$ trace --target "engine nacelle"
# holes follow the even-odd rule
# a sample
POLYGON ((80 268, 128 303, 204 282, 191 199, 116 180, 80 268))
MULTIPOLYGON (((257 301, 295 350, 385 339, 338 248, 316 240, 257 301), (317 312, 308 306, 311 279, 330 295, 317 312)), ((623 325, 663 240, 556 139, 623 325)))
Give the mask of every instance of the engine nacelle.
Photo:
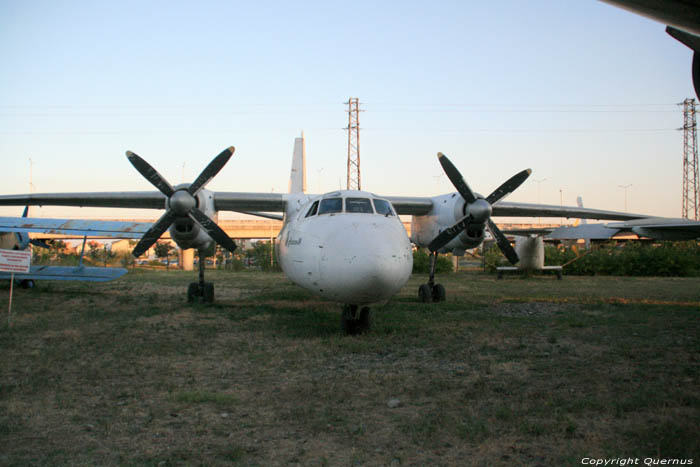
MULTIPOLYGON (((168 230, 173 241, 182 249, 194 248, 201 250, 209 251, 213 249, 215 243, 205 230, 189 217, 179 217, 175 221, 168 230)), ((196 205, 199 209, 216 222, 217 219, 212 192, 203 188, 196 196, 196 205)), ((188 184, 175 186, 175 190, 187 188, 188 184)))
MULTIPOLYGON (((468 206, 458 193, 453 193, 432 198, 434 208, 425 216, 413 216, 411 226, 411 241, 420 247, 426 247, 441 231, 450 227, 460 220, 467 214, 468 206)), ((478 246, 483 242, 485 233, 485 224, 472 224, 438 252, 443 253, 456 251, 463 253, 463 250, 474 248, 478 246)))
POLYGON ((542 270, 545 258, 543 237, 539 235, 534 236, 515 236, 515 250, 519 258, 518 268, 524 270, 542 270))

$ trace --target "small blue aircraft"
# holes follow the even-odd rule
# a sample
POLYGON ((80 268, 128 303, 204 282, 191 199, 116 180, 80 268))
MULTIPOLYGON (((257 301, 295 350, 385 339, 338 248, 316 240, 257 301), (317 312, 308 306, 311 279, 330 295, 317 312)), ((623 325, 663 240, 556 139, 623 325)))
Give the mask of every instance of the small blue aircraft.
MULTIPOLYGON (((102 282, 114 280, 126 274, 127 270, 123 268, 89 267, 83 264, 85 245, 88 236, 124 238, 139 238, 147 231, 151 224, 108 221, 82 221, 78 220, 27 218, 28 207, 24 209, 22 218, 0 217, 0 249, 24 250, 31 245, 44 248, 50 248, 47 244, 40 240, 29 238, 29 232, 83 236, 83 242, 78 266, 66 266, 32 265, 29 273, 15 273, 14 278, 22 288, 33 288, 36 280, 65 280, 102 282), (18 231, 18 225, 23 229, 18 231)), ((12 274, 5 272, 0 272, 0 279, 10 279, 12 274)))

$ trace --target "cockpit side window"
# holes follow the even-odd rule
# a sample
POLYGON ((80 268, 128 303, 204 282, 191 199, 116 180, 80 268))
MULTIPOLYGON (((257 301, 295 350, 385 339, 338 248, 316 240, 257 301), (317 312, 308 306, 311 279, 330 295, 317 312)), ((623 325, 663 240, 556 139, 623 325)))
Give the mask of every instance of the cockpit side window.
POLYGON ((369 199, 365 198, 345 198, 345 211, 348 213, 373 213, 372 206, 369 199))
POLYGON ((388 216, 393 216, 394 214, 391 205, 388 201, 380 199, 373 199, 373 201, 377 214, 388 216))
POLYGON ((322 200, 319 206, 318 213, 319 215, 326 214, 337 213, 342 212, 342 198, 327 198, 322 200))
POLYGON ((319 201, 315 201, 310 208, 305 216, 306 218, 316 215, 317 211, 318 211, 319 201))

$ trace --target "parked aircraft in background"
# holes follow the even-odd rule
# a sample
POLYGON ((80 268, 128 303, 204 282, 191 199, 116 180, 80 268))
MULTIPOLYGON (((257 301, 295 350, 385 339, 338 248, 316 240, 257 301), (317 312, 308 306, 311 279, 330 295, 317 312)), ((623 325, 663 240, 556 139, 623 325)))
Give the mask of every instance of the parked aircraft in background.
MULTIPOLYGON (((102 282, 117 279, 128 271, 122 268, 87 267, 83 265, 83 259, 85 243, 84 239, 78 266, 31 265, 29 273, 14 273, 14 279, 24 288, 33 288, 35 280, 68 280, 102 282)), ((48 249, 49 245, 39 240, 29 238, 29 232, 35 232, 39 231, 47 233, 64 234, 76 233, 76 230, 61 229, 55 219, 33 219, 27 218, 27 207, 21 218, 0 218, 0 249, 25 250, 31 245, 48 249), (53 224, 51 229, 41 229, 36 226, 42 224, 53 224)), ((92 225, 94 227, 102 221, 81 221, 86 226, 92 225)), ((12 277, 10 273, 0 272, 0 279, 8 279, 12 277)), ((114 232, 116 236, 124 236, 124 232, 114 232)), ((83 230, 82 235, 89 235, 83 230)), ((74 221, 62 221, 65 223, 74 221)))
POLYGON ((692 66, 692 74, 696 95, 700 97, 700 42, 700 5, 697 1, 681 0, 601 0, 607 3, 612 4, 660 22, 667 25, 666 32, 674 38, 694 51, 692 66))
MULTIPOLYGON (((305 180, 303 143, 295 145, 289 194, 264 193, 216 192, 205 189, 205 185, 221 170, 234 153, 232 146, 214 158, 193 183, 173 186, 142 158, 131 152, 127 152, 128 161, 159 191, 133 192, 29 194, 0 196, 0 205, 47 205, 165 209, 164 215, 143 233, 133 252, 134 256, 142 255, 167 229, 180 248, 196 248, 201 258, 212 254, 215 242, 232 252, 237 246, 215 222, 218 210, 244 212, 270 217, 279 217, 272 213, 283 213, 284 224, 277 238, 277 257, 284 272, 295 283, 320 296, 343 304, 343 325, 349 333, 369 328, 370 304, 387 300, 404 286, 412 271, 412 243, 431 250, 431 269, 428 283, 420 286, 419 295, 424 302, 445 300, 445 288, 434 281, 435 263, 438 254, 450 252, 458 255, 481 244, 488 229, 507 258, 515 264, 518 260, 518 254, 492 220, 491 216, 590 218, 608 220, 631 220, 645 217, 640 215, 582 208, 507 202, 502 199, 518 188, 529 175, 531 170, 520 171, 486 197, 473 192, 454 165, 442 154, 438 154, 438 160, 458 192, 432 197, 382 196, 363 191, 342 190, 316 195, 304 193, 305 180), (410 240, 397 215, 412 215, 412 236, 410 240)), ((213 300, 213 285, 204 281, 204 261, 200 261, 199 282, 190 284, 187 298, 201 297, 206 301, 213 300)))

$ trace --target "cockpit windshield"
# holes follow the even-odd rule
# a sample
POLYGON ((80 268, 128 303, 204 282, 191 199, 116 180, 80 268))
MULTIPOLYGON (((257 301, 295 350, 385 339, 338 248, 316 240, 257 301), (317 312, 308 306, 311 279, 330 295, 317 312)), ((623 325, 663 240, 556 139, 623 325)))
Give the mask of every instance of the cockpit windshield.
POLYGON ((380 199, 373 199, 374 204, 376 213, 387 216, 393 216, 394 214, 391 205, 388 201, 380 199))
POLYGON ((347 213, 373 213, 372 206, 369 199, 365 198, 345 198, 345 209, 347 213))
POLYGON ((319 215, 325 214, 338 213, 342 212, 342 198, 326 198, 321 201, 318 211, 319 215))
POLYGON ((363 213, 372 214, 374 213, 385 216, 396 216, 393 208, 387 200, 370 198, 349 197, 345 198, 339 197, 331 197, 315 201, 308 210, 305 215, 306 218, 312 217, 318 215, 340 213, 344 212, 349 213, 363 213))

